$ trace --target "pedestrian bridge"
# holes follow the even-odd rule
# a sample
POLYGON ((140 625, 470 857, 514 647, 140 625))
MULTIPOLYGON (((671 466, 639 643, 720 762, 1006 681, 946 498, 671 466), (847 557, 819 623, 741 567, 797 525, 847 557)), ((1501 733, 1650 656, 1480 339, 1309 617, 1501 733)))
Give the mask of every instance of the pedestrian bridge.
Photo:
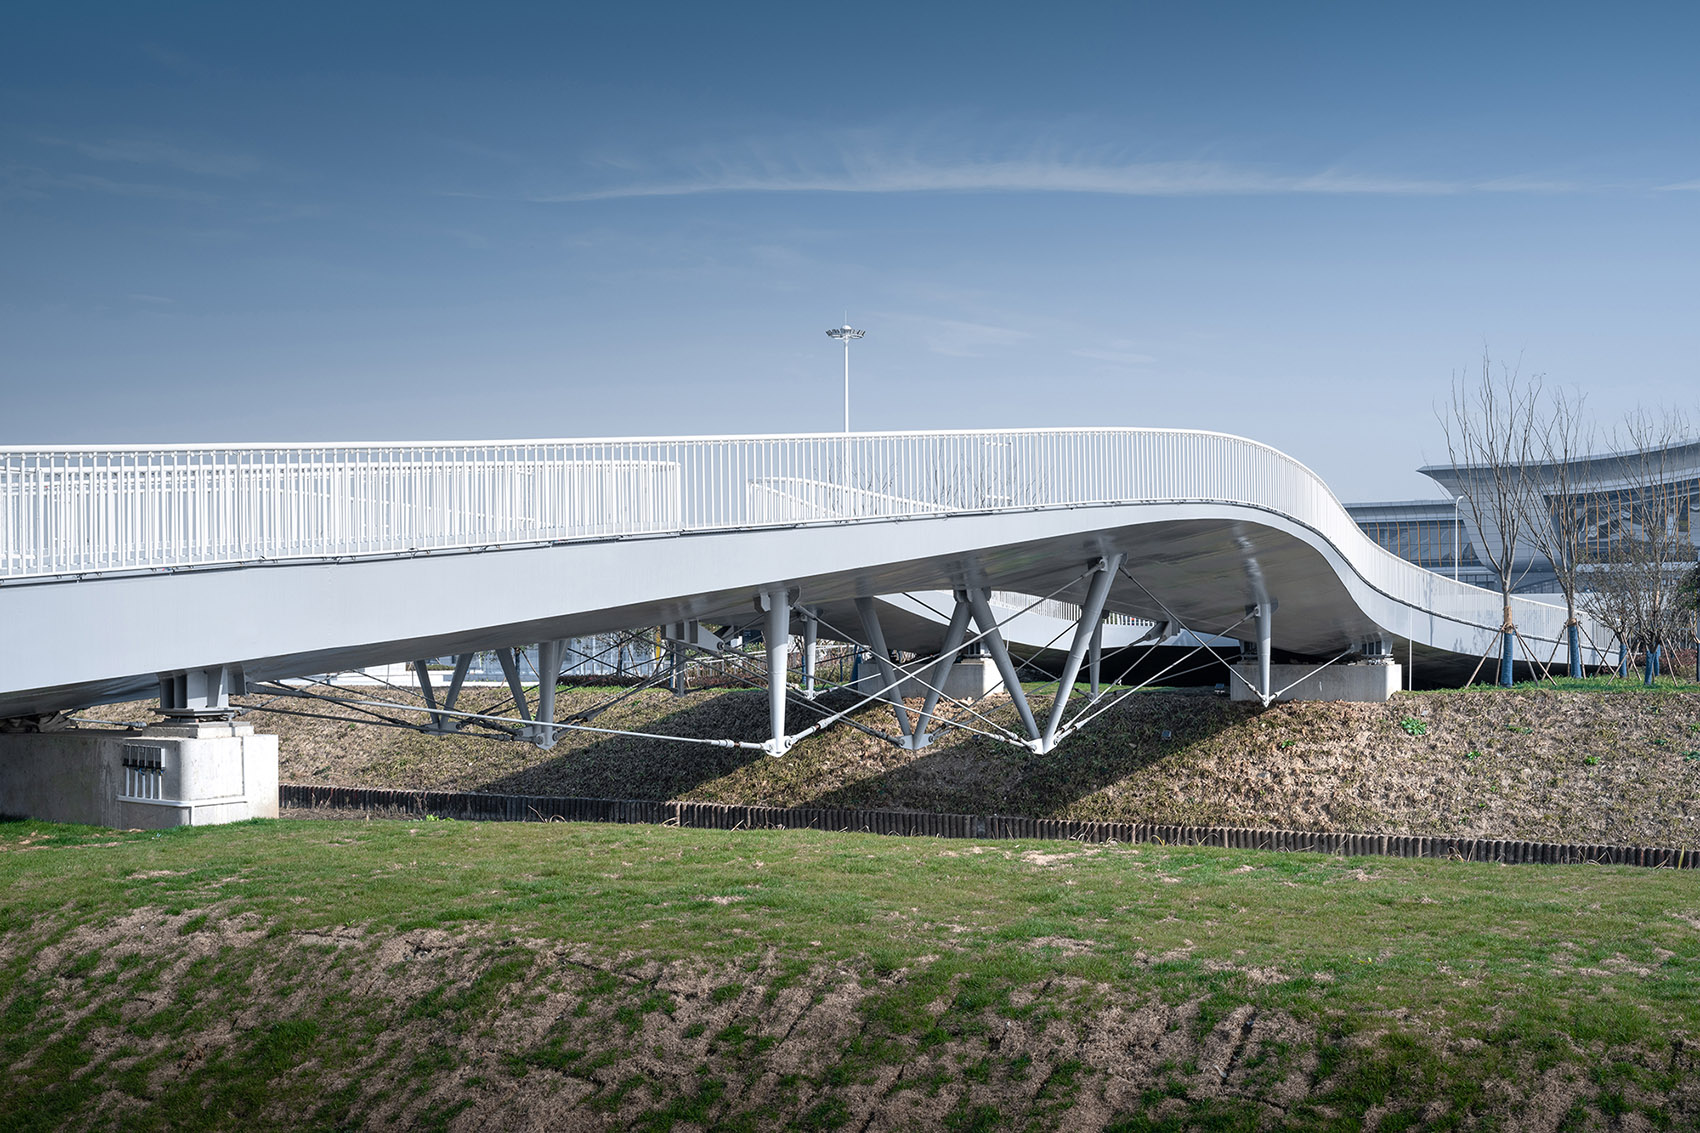
MULTIPOLYGON (((1240 437, 1187 430, 1088 428, 1019 430, 407 444, 114 446, 0 449, 0 717, 17 728, 47 714, 159 693, 165 708, 183 715, 218 711, 228 689, 326 671, 538 644, 547 669, 551 643, 579 635, 658 625, 681 652, 706 646, 702 626, 753 626, 765 632, 774 733, 764 746, 779 753, 798 735, 785 729, 792 633, 869 645, 885 697, 907 678, 933 689, 921 714, 896 708, 906 742, 918 744, 953 660, 980 645, 1008 678, 1012 655, 1029 648, 994 591, 1032 595, 1068 639, 1053 643, 1064 696, 1105 647, 1104 618, 1121 614, 1117 648, 1137 648, 1184 631, 1248 642, 1250 692, 1266 702, 1277 696, 1270 659, 1413 661, 1426 682, 1462 682, 1499 640, 1500 597, 1405 562, 1365 537, 1321 478, 1278 450, 1240 437), (902 670, 885 661, 897 649, 926 657, 902 670), (1130 634, 1127 618, 1157 626, 1130 634)), ((1516 598, 1515 616, 1527 656, 1558 654, 1567 616, 1560 606, 1516 598)), ((1072 730, 1059 712, 1038 720, 1014 687, 1028 744, 1044 751, 1072 730)), ((1590 625, 1586 638, 1604 647, 1609 637, 1590 625)))

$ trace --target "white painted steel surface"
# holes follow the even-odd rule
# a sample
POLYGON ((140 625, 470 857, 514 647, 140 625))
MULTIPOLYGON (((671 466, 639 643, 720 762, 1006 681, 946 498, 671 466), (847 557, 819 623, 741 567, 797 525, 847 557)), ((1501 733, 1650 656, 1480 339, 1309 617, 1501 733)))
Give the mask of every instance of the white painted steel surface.
POLYGON ((681 467, 665 461, 599 457, 594 446, 522 443, 497 445, 361 446, 238 446, 88 449, 0 449, 0 579, 387 554, 601 537, 680 529, 681 467))
POLYGON ((636 535, 1157 501, 1231 503, 1274 511, 1296 519, 1350 554, 1373 587, 1403 602, 1429 598, 1432 575, 1368 541, 1324 482, 1305 466, 1269 446, 1226 434, 1180 430, 1104 428, 425 444, 0 448, 0 579, 391 554, 636 535))
MULTIPOLYGON (((973 584, 1052 595, 1099 557, 1119 550, 1158 597, 1118 584, 1110 607, 1125 618, 1166 619, 1172 606, 1189 626, 1210 633, 1233 622, 1267 579, 1277 600, 1276 645, 1303 653, 1334 652, 1381 630, 1470 665, 1491 643, 1500 623, 1499 596, 1409 564, 1366 538, 1326 485, 1305 466, 1266 445, 1214 432, 1110 428, 465 444, 0 448, 0 616, 26 648, 0 652, 0 716, 135 694, 152 673, 231 663, 270 678, 695 618, 745 616, 753 594, 778 585, 800 586, 807 603, 973 584)), ((1534 644, 1559 640, 1563 609, 1518 599, 1517 621, 1534 644)), ((1085 588, 1055 597, 1077 605, 1085 588)))

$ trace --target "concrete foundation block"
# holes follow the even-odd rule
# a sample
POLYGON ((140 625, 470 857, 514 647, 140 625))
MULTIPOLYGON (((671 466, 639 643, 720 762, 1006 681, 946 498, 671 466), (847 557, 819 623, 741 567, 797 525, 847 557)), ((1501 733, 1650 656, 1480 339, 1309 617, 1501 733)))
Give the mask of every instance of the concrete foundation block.
MULTIPOLYGON (((1001 677, 991 657, 958 658, 942 688, 944 696, 957 701, 971 701, 1003 689, 1001 677)), ((905 679, 898 687, 902 699, 922 699, 929 693, 926 684, 937 684, 930 666, 917 677, 905 679)), ((871 695, 880 691, 885 684, 876 665, 864 659, 861 664, 861 675, 854 688, 863 695, 871 695)))
MULTIPOLYGON (((1403 672, 1400 664, 1370 664, 1330 665, 1312 673, 1313 665, 1271 665, 1271 689, 1287 689, 1276 697, 1277 701, 1320 701, 1385 702, 1402 687, 1403 672)), ((1230 698, 1235 701, 1257 701, 1258 666, 1254 664, 1237 664, 1231 667, 1238 676, 1229 680, 1230 698)))
POLYGON ((76 730, 37 734, 0 734, 0 815, 123 828, 157 829, 183 825, 207 825, 278 815, 278 737, 255 733, 251 725, 224 721, 158 725, 139 732, 76 730))

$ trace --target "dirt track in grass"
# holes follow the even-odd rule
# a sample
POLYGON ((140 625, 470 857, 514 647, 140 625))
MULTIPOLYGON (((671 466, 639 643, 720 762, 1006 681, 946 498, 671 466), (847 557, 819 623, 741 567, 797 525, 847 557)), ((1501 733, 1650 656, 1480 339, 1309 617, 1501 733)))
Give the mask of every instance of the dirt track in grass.
MULTIPOLYGON (((471 734, 445 737, 356 724, 351 710, 298 701, 273 705, 342 716, 326 721, 255 711, 247 719, 279 737, 284 782, 522 794, 901 809, 1132 821, 1700 847, 1700 691, 1608 691, 1524 690, 1399 695, 1386 704, 1293 703, 1262 710, 1205 693, 1163 692, 1136 694, 1046 755, 963 731, 946 732, 921 752, 907 751, 844 725, 806 739, 780 759, 745 750, 571 731, 551 750, 471 734)), ((698 691, 680 698, 650 689, 594 717, 597 727, 685 736, 761 740, 768 719, 765 694, 751 691, 698 691)), ((617 690, 572 690, 561 694, 559 720, 617 696, 617 690)), ((963 722, 985 729, 1017 726, 1007 700, 989 708, 990 723, 959 713, 963 722)), ((894 731, 890 709, 867 709, 851 718, 868 727, 894 731)), ((105 707, 94 713, 108 719, 145 719, 148 704, 105 707)), ((498 703, 496 690, 472 689, 462 704, 473 711, 498 703)), ((410 694, 384 689, 380 698, 417 702, 410 694)), ((793 729, 811 717, 793 707, 793 729)))

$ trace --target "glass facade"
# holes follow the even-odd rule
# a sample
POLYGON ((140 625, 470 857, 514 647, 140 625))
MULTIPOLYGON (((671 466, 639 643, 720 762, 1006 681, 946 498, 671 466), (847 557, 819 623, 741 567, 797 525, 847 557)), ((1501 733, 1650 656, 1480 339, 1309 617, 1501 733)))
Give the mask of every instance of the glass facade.
MULTIPOLYGON (((1413 563, 1436 570, 1451 567, 1454 562, 1453 551, 1455 527, 1449 514, 1444 520, 1404 518, 1359 519, 1359 526, 1370 538, 1389 551, 1413 563)), ((1464 566, 1480 565, 1465 533, 1459 565, 1464 566)))
POLYGON ((1650 530, 1662 528, 1667 537, 1674 536, 1677 546, 1695 547, 1694 518, 1700 511, 1700 478, 1690 478, 1647 489, 1613 490, 1576 497, 1571 504, 1582 516, 1586 555, 1596 558, 1607 558, 1612 545, 1621 539, 1645 540, 1650 530))
MULTIPOLYGON (((1700 441, 1687 441, 1646 452, 1583 457, 1573 462, 1568 487, 1595 489, 1579 491, 1568 497, 1550 496, 1544 501, 1555 527, 1566 512, 1580 520, 1582 562, 1609 562, 1637 543, 1665 557, 1671 567, 1694 563, 1697 545, 1696 523, 1700 518, 1700 441)), ((1479 585, 1492 584, 1495 574, 1474 550, 1468 506, 1455 528, 1454 498, 1469 490, 1474 467, 1433 466, 1418 470, 1436 480, 1450 494, 1445 498, 1349 504, 1346 508, 1363 532, 1388 551, 1408 561, 1442 573, 1450 573, 1455 564, 1459 579, 1479 585), (1464 544, 1454 560, 1454 531, 1458 531, 1464 544)), ((1520 540, 1511 569, 1515 592, 1545 592, 1558 590, 1556 573, 1542 551, 1526 538, 1520 540)), ((1553 484, 1559 477, 1542 471, 1543 483, 1553 484)))

